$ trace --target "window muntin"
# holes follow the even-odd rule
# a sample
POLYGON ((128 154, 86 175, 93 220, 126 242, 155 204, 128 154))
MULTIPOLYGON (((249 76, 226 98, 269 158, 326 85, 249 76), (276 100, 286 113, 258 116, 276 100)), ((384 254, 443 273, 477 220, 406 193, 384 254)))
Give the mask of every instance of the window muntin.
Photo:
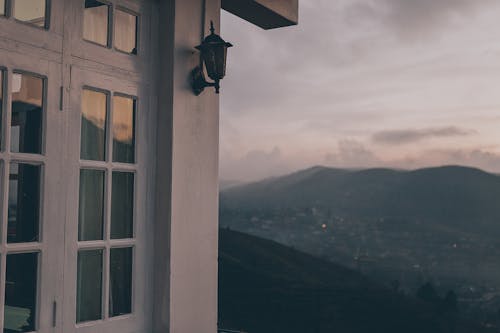
POLYGON ((39 253, 24 253, 20 254, 8 254, 6 257, 6 271, 4 319, 4 328, 3 332, 30 332, 35 330, 37 313, 38 261, 39 253))
POLYGON ((113 162, 130 163, 134 163, 135 159, 135 128, 136 106, 136 101, 134 98, 115 95, 113 98, 113 124, 112 128, 113 134, 113 162))
POLYGON ((47 0, 12 0, 12 16, 17 20, 40 27, 46 27, 46 12, 47 0))
POLYGON ((81 159, 86 160, 93 160, 104 161, 106 154, 106 142, 108 98, 108 95, 105 93, 88 89, 84 89, 82 93, 81 112, 81 159))
POLYGON ((137 54, 137 35, 138 17, 126 11, 117 8, 114 13, 114 45, 117 50, 131 54, 137 54))
POLYGON ((83 19, 83 38, 88 41, 104 46, 109 46, 110 38, 109 28, 110 12, 110 7, 108 4, 94 0, 85 0, 83 19))
POLYGON ((42 149, 43 111, 45 102, 44 91, 45 79, 34 75, 22 73, 14 73, 12 79, 12 97, 11 138, 11 152, 38 154, 42 154, 42 149))

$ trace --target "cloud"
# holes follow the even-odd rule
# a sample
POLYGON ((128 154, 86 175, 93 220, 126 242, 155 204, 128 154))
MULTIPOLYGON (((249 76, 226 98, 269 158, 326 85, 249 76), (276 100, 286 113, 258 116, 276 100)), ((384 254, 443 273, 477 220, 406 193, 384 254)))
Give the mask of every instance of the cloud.
POLYGON ((372 141, 376 143, 392 145, 398 145, 412 143, 431 138, 439 138, 463 136, 471 135, 477 133, 474 131, 451 126, 450 127, 419 129, 391 130, 383 131, 375 133, 372 137, 372 141))
POLYGON ((325 162, 330 165, 338 167, 352 168, 359 167, 370 167, 375 166, 381 163, 378 157, 370 150, 365 147, 362 143, 355 140, 341 140, 338 144, 338 148, 337 152, 333 153, 328 153, 325 157, 325 162))

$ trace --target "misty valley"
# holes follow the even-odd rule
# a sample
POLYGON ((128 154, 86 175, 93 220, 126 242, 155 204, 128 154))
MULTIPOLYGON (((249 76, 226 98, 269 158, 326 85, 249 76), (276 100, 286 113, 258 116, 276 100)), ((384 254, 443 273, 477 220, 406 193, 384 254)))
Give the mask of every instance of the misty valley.
MULTIPOLYGON (((293 313, 290 303, 312 302, 305 310, 320 306, 320 313, 331 307, 320 326, 312 316, 301 332, 369 332, 357 322, 379 311, 378 318, 371 318, 371 332, 411 332, 394 317, 404 318, 403 309, 408 308, 406 322, 419 332, 500 332, 500 203, 500 176, 476 169, 456 166, 448 166, 411 171, 383 169, 352 170, 317 167, 255 183, 229 187, 221 191, 220 205, 221 245, 221 283, 220 302, 233 302, 231 295, 240 295, 254 288, 253 294, 274 284, 279 292, 265 296, 270 299, 283 297, 284 312, 293 313), (235 256, 243 250, 247 254, 237 260, 242 265, 247 262, 251 270, 241 271, 241 278, 248 281, 240 284, 227 278, 224 257, 225 250, 235 256), (242 246, 243 241, 230 243, 231 237, 245 237, 233 231, 275 241, 276 245, 247 240, 249 248, 256 247, 252 255, 242 246), (311 279, 313 287, 305 282, 292 282, 293 275, 312 274, 306 270, 317 270, 317 278, 311 279), (311 259, 305 259, 302 267, 293 251, 302 252, 324 261, 316 263, 324 268, 313 267, 311 259), (283 257, 278 260, 272 252, 278 244, 286 246, 290 252, 281 252, 283 257), (323 290, 321 296, 297 297, 305 290, 323 290), (275 263, 261 271, 257 262, 269 261, 275 263), (270 275, 268 282, 250 286, 266 274, 270 275), (328 270, 336 272, 323 286, 321 282, 328 274, 328 270), (394 308, 382 310, 381 304, 391 304, 394 308), (432 322, 427 327, 418 327, 417 323, 432 322), (283 280, 276 280, 276 274, 283 274, 283 280), (303 286, 300 292, 295 289, 298 284, 303 286), (346 286, 345 280, 356 281, 346 286), (250 275, 256 278, 249 283, 250 275)), ((221 304, 221 316, 231 324, 240 325, 234 312, 223 311, 225 304, 221 304)), ((246 327, 253 327, 251 322, 245 322, 246 327)), ((231 271, 236 278, 236 268, 231 271)))

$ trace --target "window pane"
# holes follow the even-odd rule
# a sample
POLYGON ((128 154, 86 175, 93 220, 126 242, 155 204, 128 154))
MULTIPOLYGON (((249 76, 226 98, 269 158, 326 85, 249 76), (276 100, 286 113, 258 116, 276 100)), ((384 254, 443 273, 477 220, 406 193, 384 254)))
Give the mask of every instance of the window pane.
POLYGON ((79 251, 77 263, 77 297, 76 320, 78 322, 97 320, 102 318, 102 278, 103 256, 103 250, 90 250, 88 251, 79 251))
POLYGON ((6 266, 5 300, 4 327, 4 332, 8 333, 13 332, 30 332, 35 330, 36 316, 37 283, 38 261, 38 253, 26 253, 24 254, 15 254, 7 255, 6 266))
POLYGON ((13 75, 12 88, 12 99, 11 142, 11 151, 16 152, 40 154, 42 145, 42 113, 44 101, 44 79, 26 74, 15 74, 13 75))
POLYGON ((109 10, 109 6, 101 2, 93 0, 85 0, 84 20, 83 25, 83 38, 89 41, 91 41, 104 46, 108 46, 108 32, 109 10))
POLYGON ((111 219, 111 239, 129 238, 133 238, 133 225, 134 181, 134 174, 125 172, 113 172, 112 185, 112 196, 111 219))
POLYGON ((117 9, 115 12, 115 38, 114 42, 116 49, 129 53, 133 54, 137 54, 137 16, 133 15, 121 10, 117 9))
POLYGON ((1 16, 5 15, 5 0, 0 0, 0 15, 3 15, 1 16))
POLYGON ((104 180, 105 176, 104 171, 82 169, 80 172, 79 208, 79 224, 78 237, 79 241, 102 240, 103 238, 104 202, 104 180))
POLYGON ((111 249, 110 258, 110 283, 109 306, 109 316, 112 317, 131 313, 132 295, 132 262, 133 258, 132 253, 132 248, 117 248, 115 249, 111 249))
POLYGON ((98 160, 103 161, 105 158, 106 125, 107 96, 105 93, 84 89, 82 92, 82 101, 81 146, 81 158, 85 160, 98 160))
MULTIPOLYGON (((2 69, 1 71, 0 69, 0 129, 2 128, 3 110, 3 96, 4 98, 3 82, 4 78, 2 69)), ((0 0, 0 9, 1 11, 4 7, 4 3, 0 0)), ((3 139, 1 135, 0 136, 0 147, 1 145, 2 139, 3 139)), ((0 12, 0 16, 2 13, 4 12, 0 12)))
POLYGON ((32 24, 36 26, 43 27, 45 26, 46 10, 46 0, 14 0, 12 4, 13 6, 13 16, 18 20, 32 24))
POLYGON ((113 112, 113 161, 125 163, 134 163, 135 143, 135 118, 136 102, 134 99, 120 96, 114 96, 113 101, 114 101, 113 112))
POLYGON ((8 206, 8 230, 7 239, 9 243, 32 242, 38 241, 39 237, 40 190, 40 181, 41 167, 37 165, 11 163, 10 168, 9 183, 8 206))

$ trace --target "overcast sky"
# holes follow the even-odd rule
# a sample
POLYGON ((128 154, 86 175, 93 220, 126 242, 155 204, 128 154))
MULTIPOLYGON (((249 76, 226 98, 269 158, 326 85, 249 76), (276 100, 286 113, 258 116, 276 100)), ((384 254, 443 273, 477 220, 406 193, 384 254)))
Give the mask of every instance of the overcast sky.
POLYGON ((315 165, 342 167, 370 167, 381 166, 413 169, 419 167, 452 164, 475 166, 489 171, 500 172, 500 0, 300 0, 300 24, 296 27, 264 31, 224 11, 222 18, 222 37, 236 46, 229 50, 227 77, 222 81, 221 108, 221 178, 228 180, 253 180, 276 175, 315 165))

